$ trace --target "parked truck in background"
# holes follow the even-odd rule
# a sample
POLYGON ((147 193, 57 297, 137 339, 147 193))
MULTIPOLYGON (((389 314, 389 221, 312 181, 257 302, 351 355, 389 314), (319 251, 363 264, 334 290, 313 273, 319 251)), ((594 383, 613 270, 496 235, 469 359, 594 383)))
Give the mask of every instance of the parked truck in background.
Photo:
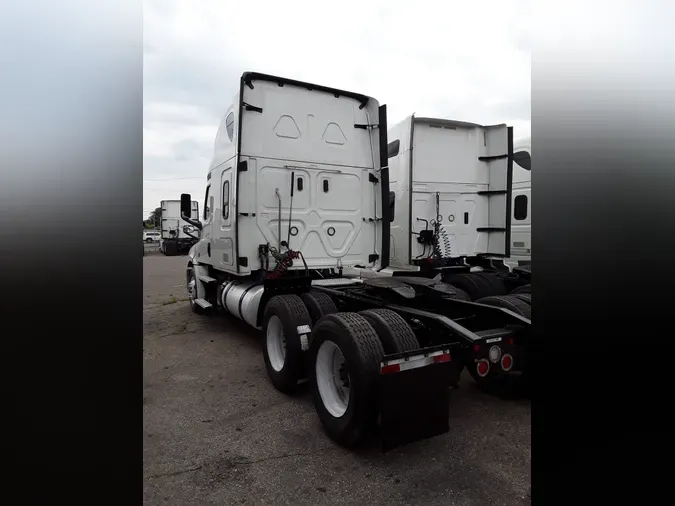
POLYGON ((529 139, 514 145, 512 159, 481 154, 489 146, 491 133, 501 129, 502 125, 488 126, 446 119, 418 117, 411 115, 389 129, 388 157, 390 178, 391 252, 391 266, 385 269, 374 267, 357 269, 358 277, 399 276, 418 275, 431 278, 436 277, 461 290, 469 300, 498 305, 530 318, 531 314, 530 280, 531 276, 529 256, 531 236, 529 204, 531 189, 529 170, 529 139), (492 165, 504 160, 511 164, 508 180, 497 179, 492 165), (524 247, 516 251, 512 245, 524 247))
MULTIPOLYGON (((190 250, 186 266, 186 282, 190 305, 196 313, 217 312, 237 317, 264 334, 263 358, 270 381, 280 392, 292 393, 303 379, 308 379, 315 409, 328 436, 346 446, 356 445, 373 425, 378 425, 384 449, 449 431, 448 389, 464 366, 481 385, 525 370, 531 320, 516 311, 520 299, 510 300, 510 308, 470 301, 465 292, 443 281, 416 276, 380 276, 370 279, 346 277, 343 270, 365 264, 380 272, 390 266, 391 222, 399 199, 390 193, 386 106, 366 95, 254 72, 243 73, 237 92, 220 125, 207 178, 202 218, 191 218, 192 202, 190 194, 181 195, 182 218, 200 230, 200 239, 190 250)), ((509 184, 512 176, 513 149, 512 128, 502 125, 491 127, 468 126, 464 131, 472 143, 457 142, 459 168, 474 185, 473 196, 476 217, 469 225, 488 229, 465 231, 474 241, 462 240, 463 248, 475 254, 508 255, 510 218, 509 184)), ((438 198, 426 196, 426 204, 438 209, 438 198)), ((454 273, 468 275, 468 267, 456 265, 454 273)), ((475 279, 493 279, 484 274, 475 279)))
MULTIPOLYGON (((160 249, 163 254, 169 256, 186 254, 190 249, 199 239, 199 229, 181 217, 181 200, 165 200, 161 202, 160 241, 160 249)), ((199 220, 199 205, 197 201, 191 201, 191 210, 188 216, 191 220, 199 220)))
POLYGON ((418 118, 413 115, 390 128, 388 151, 391 179, 393 221, 391 228, 391 269, 418 270, 435 257, 459 260, 474 257, 500 259, 516 265, 530 262, 531 246, 531 200, 530 141, 529 137, 514 143, 512 180, 506 192, 489 190, 489 174, 476 169, 462 160, 469 146, 487 142, 487 138, 471 138, 471 132, 492 128, 465 122, 436 118, 418 118), (511 225, 509 230, 490 222, 490 199, 500 198, 500 206, 505 197, 511 200, 511 225), (509 246, 504 249, 494 249, 493 244, 503 244, 502 238, 508 238, 509 246), (440 238, 435 251, 433 238, 436 228, 440 238))

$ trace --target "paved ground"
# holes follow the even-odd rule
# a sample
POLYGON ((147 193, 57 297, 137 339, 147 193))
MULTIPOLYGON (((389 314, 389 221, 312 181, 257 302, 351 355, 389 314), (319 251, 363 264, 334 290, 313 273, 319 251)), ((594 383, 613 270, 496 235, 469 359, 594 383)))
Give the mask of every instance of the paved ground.
POLYGON ((185 298, 184 257, 166 257, 154 254, 144 257, 144 503, 154 505, 309 504, 444 504, 448 505, 529 504, 530 460, 530 403, 520 400, 500 400, 477 391, 467 376, 451 398, 451 429, 448 434, 383 454, 374 448, 351 453, 335 445, 324 434, 307 392, 291 398, 276 391, 266 379, 260 338, 255 331, 233 319, 201 317, 192 313, 185 298))

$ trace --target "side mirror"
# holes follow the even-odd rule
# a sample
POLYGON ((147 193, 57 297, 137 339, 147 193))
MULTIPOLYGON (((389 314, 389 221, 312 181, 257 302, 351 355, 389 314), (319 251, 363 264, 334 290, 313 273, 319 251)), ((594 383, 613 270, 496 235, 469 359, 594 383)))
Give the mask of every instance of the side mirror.
POLYGON ((395 210, 395 200, 396 196, 394 191, 390 191, 389 196, 390 218, 390 222, 394 222, 395 210))
POLYGON ((192 217, 192 200, 190 194, 181 194, 181 215, 186 216, 190 218, 192 217))
POLYGON ((190 194, 181 194, 181 218, 188 223, 196 227, 197 227, 200 231, 203 227, 200 221, 192 219, 192 200, 190 194))

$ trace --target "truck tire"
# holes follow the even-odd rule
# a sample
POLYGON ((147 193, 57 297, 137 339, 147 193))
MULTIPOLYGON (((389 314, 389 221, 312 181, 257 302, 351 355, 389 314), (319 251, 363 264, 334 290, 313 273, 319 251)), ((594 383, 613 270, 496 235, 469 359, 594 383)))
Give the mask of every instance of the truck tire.
POLYGON ((479 276, 476 276, 475 273, 462 273, 450 277, 447 282, 453 286, 466 292, 472 301, 491 295, 492 289, 491 283, 479 276))
POLYGON ((375 309, 362 311, 358 313, 367 320, 376 332, 380 340, 385 354, 399 353, 418 350, 420 346, 415 334, 409 324, 399 315, 393 311, 388 309, 375 309))
POLYGON ((527 284, 518 287, 511 291, 510 294, 513 295, 523 293, 531 294, 531 284, 527 284))
POLYGON ((364 317, 354 313, 337 313, 323 317, 313 329, 309 357, 309 380, 315 409, 327 435, 333 440, 346 447, 354 447, 359 443, 367 428, 375 422, 377 415, 376 391, 377 379, 384 350, 376 332, 364 317))
POLYGON ((195 272, 193 267, 189 267, 186 274, 187 280, 187 284, 188 298, 192 311, 197 314, 205 314, 206 310, 194 302, 199 298, 198 289, 195 272))
POLYGON ((319 319, 328 314, 333 314, 338 312, 337 308, 332 298, 325 293, 317 291, 309 291, 311 292, 301 294, 300 297, 307 308, 311 318, 312 325, 315 325, 319 320, 319 319))
POLYGON ((467 292, 461 289, 454 286, 453 285, 453 289, 456 290, 457 294, 455 296, 451 296, 452 300, 453 299, 465 301, 471 301, 471 299, 467 292))
POLYGON ((479 299, 475 302, 479 303, 507 309, 526 318, 531 319, 531 307, 528 303, 513 295, 507 295, 505 296, 491 296, 479 299))
POLYGON ((492 273, 477 272, 479 273, 473 273, 473 275, 481 278, 487 282, 490 286, 490 293, 485 296, 498 296, 507 294, 507 290, 502 280, 492 273))
POLYGON ((516 294, 512 294, 512 296, 524 301, 531 307, 531 294, 529 293, 518 293, 516 294))
POLYGON ((265 307, 263 319, 263 334, 265 339, 263 349, 265 365, 271 381, 275 388, 283 393, 290 394, 296 390, 298 382, 305 375, 306 353, 302 349, 301 342, 297 328, 304 325, 311 326, 311 318, 302 300, 295 294, 273 296, 265 307))

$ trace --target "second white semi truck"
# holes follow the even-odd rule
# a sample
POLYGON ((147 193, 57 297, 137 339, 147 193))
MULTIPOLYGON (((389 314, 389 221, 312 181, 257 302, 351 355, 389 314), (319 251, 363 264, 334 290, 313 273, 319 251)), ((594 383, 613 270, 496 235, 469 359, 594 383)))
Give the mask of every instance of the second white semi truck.
POLYGON ((530 137, 514 143, 512 179, 507 190, 498 193, 489 189, 489 173, 477 169, 464 159, 471 150, 478 151, 487 141, 485 131, 495 127, 437 118, 419 118, 412 115, 390 128, 388 150, 394 220, 391 227, 391 246, 392 256, 390 269, 418 270, 435 257, 460 260, 467 257, 488 257, 502 260, 514 266, 531 263, 531 206, 530 137), (499 195, 511 201, 511 225, 508 230, 498 232, 487 225, 490 220, 490 199, 499 195), (508 247, 500 250, 490 249, 490 234, 500 233, 498 244, 502 244, 502 237, 507 237, 508 247), (437 228, 439 237, 438 246, 442 249, 435 252, 432 239, 437 228))

